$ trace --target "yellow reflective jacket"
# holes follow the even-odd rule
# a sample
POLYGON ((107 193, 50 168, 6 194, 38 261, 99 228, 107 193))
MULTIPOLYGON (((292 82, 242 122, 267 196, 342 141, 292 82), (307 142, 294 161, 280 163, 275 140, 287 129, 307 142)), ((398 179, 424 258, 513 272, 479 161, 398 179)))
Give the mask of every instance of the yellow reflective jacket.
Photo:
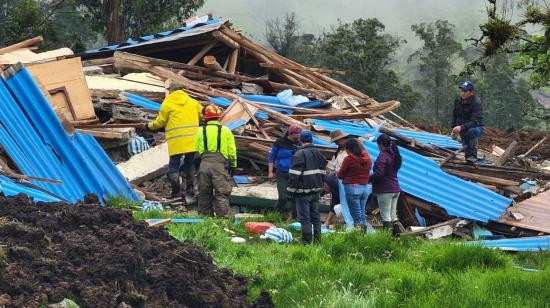
POLYGON ((202 114, 202 107, 200 103, 181 90, 176 90, 166 97, 161 106, 158 116, 155 121, 149 123, 148 128, 152 130, 157 130, 164 127, 168 146, 169 155, 183 154, 195 151, 194 139, 199 126, 199 121, 202 114))
MULTIPOLYGON (((237 155, 234 137, 230 129, 224 126, 221 127, 220 152, 224 158, 230 160, 232 168, 237 166, 237 155)), ((207 122, 206 126, 207 150, 206 152, 217 152, 218 144, 218 133, 220 122, 216 120, 212 120, 207 122)), ((205 152, 203 127, 200 127, 196 134, 195 143, 196 152, 200 155, 204 154, 205 152)))

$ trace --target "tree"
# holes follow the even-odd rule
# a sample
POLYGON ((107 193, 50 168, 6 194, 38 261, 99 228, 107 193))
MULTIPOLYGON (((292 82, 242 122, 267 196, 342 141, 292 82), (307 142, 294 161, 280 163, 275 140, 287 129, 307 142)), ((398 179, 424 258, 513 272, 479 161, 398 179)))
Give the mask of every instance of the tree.
POLYGON ((504 130, 511 129, 517 129, 534 124, 530 118, 536 110, 537 103, 533 98, 529 91, 527 82, 522 79, 517 79, 509 64, 508 55, 502 51, 493 56, 487 64, 483 77, 478 83, 478 92, 481 95, 484 107, 484 116, 485 124, 489 126, 494 126, 504 130))
POLYGON ((350 23, 340 24, 329 32, 324 33, 319 40, 319 49, 322 66, 346 71, 347 75, 336 77, 345 83, 381 101, 396 99, 402 102, 400 113, 407 114, 414 109, 416 103, 420 97, 418 93, 414 92, 410 86, 403 86, 395 72, 389 68, 397 49, 403 41, 382 32, 386 29, 378 19, 359 19, 350 23))
POLYGON ((545 0, 510 0, 520 8, 526 8, 522 17, 517 23, 512 23, 511 17, 506 17, 507 9, 507 0, 500 7, 497 0, 489 0, 490 4, 487 9, 488 21, 480 26, 482 33, 481 39, 472 39, 474 46, 483 46, 483 55, 467 67, 467 72, 472 72, 474 67, 483 67, 488 60, 500 51, 515 54, 516 58, 513 62, 513 68, 530 74, 529 80, 533 88, 545 87, 550 85, 550 4, 545 0), (528 25, 535 28, 542 28, 542 35, 538 33, 531 34, 524 28, 528 25), (519 44, 519 50, 515 47, 519 44))
POLYGON ((269 45, 279 54, 285 57, 291 56, 294 52, 298 38, 299 26, 296 20, 296 15, 292 13, 285 15, 284 21, 281 21, 278 17, 272 20, 266 21, 266 28, 265 37, 269 45))
POLYGON ((157 31, 167 24, 176 20, 180 22, 189 17, 199 8, 204 4, 204 0, 76 0, 77 7, 78 11, 83 13, 86 18, 90 20, 95 30, 104 33, 109 44, 120 43, 128 37, 135 37, 139 35, 148 34, 157 31))
POLYGON ((434 23, 428 24, 424 23, 412 25, 411 30, 424 42, 423 47, 418 50, 409 57, 409 62, 418 62, 418 73, 419 79, 415 82, 422 90, 424 98, 423 103, 420 107, 421 113, 425 119, 431 119, 441 125, 449 124, 452 108, 450 104, 456 94, 456 81, 453 75, 453 64, 461 54, 463 50, 460 43, 455 38, 454 31, 454 26, 445 20, 438 20, 434 23))

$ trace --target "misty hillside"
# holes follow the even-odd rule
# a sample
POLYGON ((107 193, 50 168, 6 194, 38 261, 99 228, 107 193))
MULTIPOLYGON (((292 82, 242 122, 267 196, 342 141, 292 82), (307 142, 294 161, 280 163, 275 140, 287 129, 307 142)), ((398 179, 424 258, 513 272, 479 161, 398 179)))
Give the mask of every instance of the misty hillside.
POLYGON ((478 36, 478 25, 484 21, 485 0, 418 0, 414 1, 404 0, 346 0, 342 1, 326 0, 280 0, 276 1, 254 0, 231 0, 231 5, 219 0, 207 0, 200 12, 211 12, 215 15, 230 18, 236 26, 241 28, 248 34, 259 40, 264 41, 265 21, 278 17, 283 17, 287 13, 295 13, 299 19, 303 32, 318 34, 332 25, 338 24, 338 20, 346 22, 359 18, 377 18, 385 24, 387 32, 405 38, 409 43, 404 49, 419 47, 419 42, 414 37, 410 29, 411 24, 426 22, 432 22, 438 19, 446 19, 457 26, 457 37, 462 38, 478 36))

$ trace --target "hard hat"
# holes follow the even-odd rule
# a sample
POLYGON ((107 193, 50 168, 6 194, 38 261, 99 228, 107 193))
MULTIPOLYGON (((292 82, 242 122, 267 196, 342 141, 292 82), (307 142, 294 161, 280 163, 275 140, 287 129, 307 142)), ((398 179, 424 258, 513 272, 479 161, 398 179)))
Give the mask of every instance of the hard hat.
POLYGON ((220 108, 215 105, 212 105, 212 104, 203 109, 203 114, 204 120, 208 120, 219 119, 221 116, 222 112, 220 108))

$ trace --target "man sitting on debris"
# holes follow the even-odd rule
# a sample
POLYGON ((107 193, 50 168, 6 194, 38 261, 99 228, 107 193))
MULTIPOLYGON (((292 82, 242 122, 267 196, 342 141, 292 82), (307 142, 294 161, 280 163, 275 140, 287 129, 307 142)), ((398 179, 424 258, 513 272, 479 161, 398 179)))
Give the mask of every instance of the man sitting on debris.
POLYGON ((181 90, 176 90, 166 97, 161 106, 158 116, 155 121, 148 123, 147 128, 151 130, 165 129, 166 138, 170 157, 168 171, 168 177, 171 187, 171 198, 180 197, 180 172, 183 170, 186 182, 186 194, 193 194, 194 190, 194 175, 195 149, 194 138, 198 129, 202 108, 200 103, 181 90), (183 156, 183 166, 180 165, 183 156))
POLYGON ((319 207, 320 194, 322 190, 325 177, 326 160, 319 150, 313 146, 312 142, 313 134, 309 131, 303 131, 300 135, 300 139, 303 145, 301 149, 297 151, 293 157, 289 171, 289 178, 287 190, 294 198, 301 227, 302 239, 303 243, 308 244, 312 242, 312 234, 315 241, 319 243, 321 236, 321 227, 319 207))
POLYGON ((220 124, 221 111, 216 105, 209 105, 203 110, 204 115, 205 125, 198 130, 195 139, 195 147, 201 159, 199 170, 199 191, 198 208, 199 214, 208 215, 217 214, 215 216, 228 217, 230 212, 229 201, 229 197, 233 186, 232 171, 237 165, 237 158, 236 147, 234 137, 230 129, 220 124))
POLYGON ((458 87, 461 91, 460 97, 455 100, 452 121, 452 133, 453 137, 460 135, 461 140, 464 148, 466 161, 473 163, 477 162, 477 156, 478 140, 481 136, 483 132, 483 112, 480 100, 474 93, 474 86, 472 82, 466 81, 458 87))

